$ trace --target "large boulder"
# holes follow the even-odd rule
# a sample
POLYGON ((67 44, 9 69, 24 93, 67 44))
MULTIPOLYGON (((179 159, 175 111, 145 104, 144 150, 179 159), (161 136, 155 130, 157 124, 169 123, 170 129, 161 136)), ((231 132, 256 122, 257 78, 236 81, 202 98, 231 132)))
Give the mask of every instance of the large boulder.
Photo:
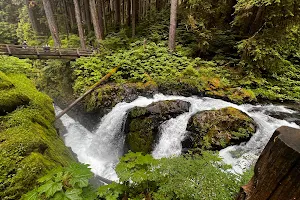
POLYGON ((228 107, 217 110, 202 111, 197 113, 190 118, 187 127, 189 133, 185 140, 182 143, 183 149, 198 148, 209 150, 219 150, 231 145, 239 144, 248 140, 254 134, 256 130, 256 126, 254 120, 246 114, 239 110, 232 107, 228 107))
POLYGON ((189 112, 190 103, 185 101, 177 100, 166 100, 153 103, 146 107, 135 107, 129 111, 128 116, 126 120, 125 127, 126 140, 128 145, 128 149, 134 152, 138 152, 149 153, 153 150, 153 146, 158 138, 159 126, 165 121, 171 118, 173 118, 185 112, 189 112))

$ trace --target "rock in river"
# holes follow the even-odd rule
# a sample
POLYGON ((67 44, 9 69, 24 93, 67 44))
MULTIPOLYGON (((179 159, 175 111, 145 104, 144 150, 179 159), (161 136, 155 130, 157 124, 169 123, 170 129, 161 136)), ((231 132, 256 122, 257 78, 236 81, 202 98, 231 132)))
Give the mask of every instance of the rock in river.
POLYGON ((200 148, 208 150, 219 150, 231 145, 239 144, 242 142, 248 141, 253 134, 254 134, 256 130, 256 126, 254 120, 246 114, 239 110, 232 107, 228 107, 217 110, 213 110, 203 111, 197 113, 190 118, 188 124, 187 129, 189 133, 186 139, 182 143, 183 148, 200 148))
POLYGON ((125 124, 125 128, 126 140, 128 145, 128 149, 134 152, 138 152, 149 153, 153 150, 153 146, 158 138, 159 126, 165 121, 171 118, 176 117, 181 114, 189 111, 190 103, 185 101, 177 100, 167 100, 163 101, 155 102, 145 107, 135 107, 129 111, 127 119, 125 124))

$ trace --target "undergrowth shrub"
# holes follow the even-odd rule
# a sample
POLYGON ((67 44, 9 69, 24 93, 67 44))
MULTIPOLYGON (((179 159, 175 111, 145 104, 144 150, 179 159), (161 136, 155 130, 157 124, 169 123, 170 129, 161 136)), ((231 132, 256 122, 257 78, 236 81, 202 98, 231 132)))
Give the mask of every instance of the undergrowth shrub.
POLYGON ((45 176, 41 177, 38 181, 40 186, 29 192, 23 196, 23 200, 38 200, 42 199, 73 200, 77 199, 92 200, 96 198, 96 194, 92 186, 89 185, 89 179, 92 178, 93 174, 87 166, 87 165, 77 163, 73 163, 68 167, 64 167, 66 168, 59 167, 51 171, 45 176))
POLYGON ((120 159, 120 163, 116 166, 116 171, 120 179, 120 184, 115 183, 99 187, 98 194, 102 199, 113 200, 124 198, 135 199, 180 199, 184 200, 201 199, 206 200, 233 199, 238 191, 240 186, 250 180, 251 173, 246 173, 244 177, 224 171, 230 166, 225 165, 218 156, 210 152, 203 152, 203 156, 193 155, 185 155, 178 157, 156 160, 150 155, 143 155, 140 153, 134 153, 130 152, 120 159))
POLYGON ((178 76, 180 72, 188 66, 195 66, 195 62, 184 56, 182 56, 180 52, 174 54, 170 54, 167 48, 162 44, 156 44, 152 42, 145 45, 143 45, 143 41, 137 41, 130 44, 130 50, 120 50, 114 53, 107 51, 103 52, 97 56, 88 58, 78 58, 72 65, 74 71, 74 75, 76 78, 74 88, 75 92, 80 93, 93 84, 103 76, 107 74, 113 67, 120 66, 119 70, 111 77, 111 80, 118 83, 123 83, 127 81, 132 82, 145 82, 149 79, 149 75, 153 80, 166 79, 169 77, 174 77, 178 76))

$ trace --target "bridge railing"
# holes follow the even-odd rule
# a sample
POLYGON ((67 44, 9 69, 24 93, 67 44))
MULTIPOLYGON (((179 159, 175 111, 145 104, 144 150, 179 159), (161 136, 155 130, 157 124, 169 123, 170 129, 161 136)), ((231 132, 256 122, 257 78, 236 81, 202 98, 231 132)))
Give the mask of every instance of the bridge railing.
POLYGON ((0 44, 0 55, 10 55, 19 56, 17 55, 24 56, 38 56, 36 57, 45 56, 68 57, 74 57, 87 56, 92 55, 93 51, 92 50, 88 50, 72 48, 65 49, 63 48, 40 47, 36 47, 21 45, 14 45, 0 44))

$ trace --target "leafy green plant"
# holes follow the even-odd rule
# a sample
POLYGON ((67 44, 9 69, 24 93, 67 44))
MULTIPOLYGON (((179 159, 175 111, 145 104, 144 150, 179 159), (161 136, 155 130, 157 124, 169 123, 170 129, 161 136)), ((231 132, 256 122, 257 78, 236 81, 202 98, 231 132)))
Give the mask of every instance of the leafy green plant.
POLYGON ((138 199, 148 198, 159 199, 185 199, 189 200, 194 199, 217 199, 232 199, 238 191, 240 186, 248 181, 249 176, 243 177, 224 171, 229 168, 214 154, 210 152, 203 152, 203 156, 193 155, 187 155, 171 158, 165 158, 158 160, 153 159, 149 154, 144 156, 140 153, 134 153, 130 152, 120 159, 120 163, 117 165, 116 170, 122 184, 116 184, 116 183, 105 186, 101 186, 98 191, 98 195, 103 199, 119 199, 123 198, 138 199))
POLYGON ((137 41, 130 44, 131 48, 128 50, 119 50, 114 53, 108 51, 104 51, 96 57, 86 58, 78 58, 72 65, 74 71, 74 75, 76 78, 74 88, 75 92, 80 93, 93 84, 112 69, 116 66, 120 66, 119 70, 110 79, 118 83, 131 82, 147 82, 149 76, 154 80, 163 79, 167 77, 176 77, 178 73, 188 66, 194 66, 194 63, 189 59, 179 53, 173 54, 169 54, 168 49, 164 45, 152 43, 147 44, 145 48, 143 45, 143 41, 137 41))
POLYGON ((0 67, 0 71, 7 74, 25 74, 29 76, 30 77, 34 76, 37 71, 37 70, 33 68, 30 61, 26 59, 20 59, 15 57, 9 56, 0 56, 0 63, 1 63, 0 67))
POLYGON ((40 186, 29 192, 23 196, 23 199, 26 200, 55 199, 76 200, 85 199, 83 200, 95 199, 96 196, 92 188, 89 184, 89 179, 94 175, 90 170, 87 165, 77 163, 73 163, 68 167, 64 168, 60 167, 55 169, 51 171, 45 176, 39 179, 38 180, 40 186))

